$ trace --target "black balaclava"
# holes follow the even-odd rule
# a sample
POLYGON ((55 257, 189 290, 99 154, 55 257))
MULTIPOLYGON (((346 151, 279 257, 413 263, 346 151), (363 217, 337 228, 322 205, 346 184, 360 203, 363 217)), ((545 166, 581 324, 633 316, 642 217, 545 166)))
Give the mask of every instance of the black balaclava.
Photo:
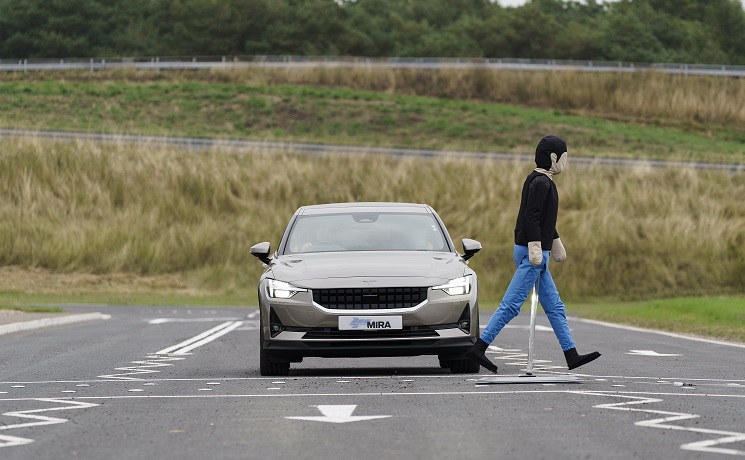
POLYGON ((548 171, 552 166, 552 161, 551 154, 555 153, 557 157, 555 161, 558 162, 561 157, 567 150, 567 143, 562 139, 552 134, 541 139, 536 148, 535 157, 535 162, 538 167, 548 171))

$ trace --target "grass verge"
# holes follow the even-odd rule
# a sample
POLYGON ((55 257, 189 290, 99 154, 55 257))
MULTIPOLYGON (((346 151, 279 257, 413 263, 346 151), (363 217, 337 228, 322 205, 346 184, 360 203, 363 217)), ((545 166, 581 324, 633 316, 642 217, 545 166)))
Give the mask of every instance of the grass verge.
POLYGON ((692 297, 690 298, 675 298, 636 302, 613 302, 579 303, 568 306, 569 314, 576 314, 583 318, 592 319, 641 327, 705 337, 711 337, 745 344, 745 297, 692 297))

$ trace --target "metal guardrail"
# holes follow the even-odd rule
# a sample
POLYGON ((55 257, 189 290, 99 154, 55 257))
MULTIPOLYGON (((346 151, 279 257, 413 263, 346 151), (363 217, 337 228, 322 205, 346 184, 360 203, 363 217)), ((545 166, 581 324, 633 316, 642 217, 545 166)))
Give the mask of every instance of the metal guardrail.
MULTIPOLYGON (((165 145, 198 150, 224 149, 243 153, 264 152, 289 153, 303 155, 385 155, 397 157, 411 157, 424 159, 441 158, 459 158, 483 161, 533 162, 535 156, 530 153, 520 154, 514 153, 457 151, 387 147, 380 147, 307 143, 259 141, 185 137, 94 133, 58 131, 0 129, 0 137, 33 137, 61 141, 72 141, 83 140, 102 143, 117 143, 141 145, 165 145)), ((622 167, 663 167, 686 168, 702 171, 719 171, 733 173, 745 173, 745 164, 693 162, 599 157, 589 157, 572 155, 571 161, 575 164, 622 167)))
POLYGON ((147 57, 93 58, 0 60, 0 71, 13 72, 86 70, 92 71, 129 69, 156 70, 234 69, 239 68, 379 68, 402 69, 476 69, 499 70, 614 72, 633 72, 646 71, 685 75, 698 75, 736 77, 745 77, 745 66, 712 65, 708 64, 646 63, 600 61, 532 59, 490 58, 372 58, 350 57, 266 56, 197 56, 193 57, 147 57))

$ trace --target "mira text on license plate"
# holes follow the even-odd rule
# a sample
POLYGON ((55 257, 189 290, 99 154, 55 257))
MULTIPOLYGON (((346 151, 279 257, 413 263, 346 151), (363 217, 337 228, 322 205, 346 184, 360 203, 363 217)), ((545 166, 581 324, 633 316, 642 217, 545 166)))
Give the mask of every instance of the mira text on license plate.
POLYGON ((339 330, 398 330, 402 329, 402 316, 339 316, 339 330))

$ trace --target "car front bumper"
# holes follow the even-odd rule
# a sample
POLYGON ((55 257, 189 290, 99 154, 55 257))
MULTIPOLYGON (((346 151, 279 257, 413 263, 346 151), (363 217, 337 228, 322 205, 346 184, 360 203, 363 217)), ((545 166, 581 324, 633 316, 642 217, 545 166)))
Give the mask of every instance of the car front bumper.
POLYGON ((269 351, 274 359, 298 361, 305 357, 360 357, 438 355, 444 360, 462 358, 463 353, 474 344, 479 333, 477 295, 475 285, 468 295, 450 296, 439 290, 429 290, 426 300, 411 308, 351 310, 325 308, 313 301, 312 292, 301 292, 289 299, 270 299, 264 292, 260 292, 261 323, 263 340, 261 345, 264 350, 269 351), (339 320, 340 316, 401 316, 403 329, 374 331, 351 331, 339 330, 339 320))

